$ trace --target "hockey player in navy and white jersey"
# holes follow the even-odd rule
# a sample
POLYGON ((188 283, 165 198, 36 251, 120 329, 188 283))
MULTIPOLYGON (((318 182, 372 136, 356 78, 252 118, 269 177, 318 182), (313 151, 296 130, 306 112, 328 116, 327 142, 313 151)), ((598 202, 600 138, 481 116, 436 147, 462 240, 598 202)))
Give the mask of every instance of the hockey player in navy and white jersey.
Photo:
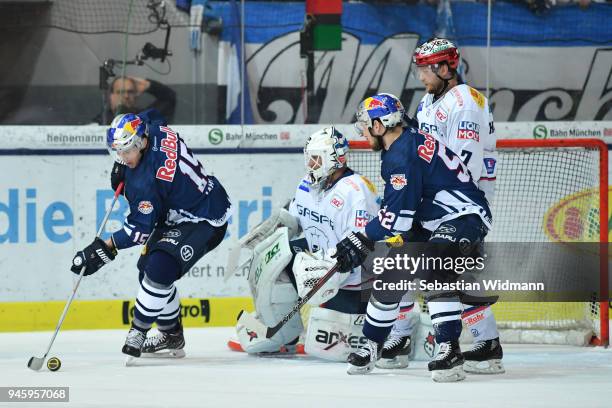
MULTIPOLYGON (((387 94, 378 94, 364 100, 358 108, 356 125, 367 138, 374 150, 382 150, 381 175, 385 183, 384 198, 377 218, 373 218, 366 226, 364 233, 351 233, 336 246, 336 252, 333 256, 340 265, 340 270, 348 270, 363 263, 374 241, 381 241, 397 235, 404 235, 413 240, 427 240, 435 250, 444 250, 437 256, 451 255, 456 257, 457 243, 469 243, 467 249, 477 248, 491 226, 491 214, 483 192, 478 188, 461 159, 430 135, 411 127, 403 128, 401 104, 397 98, 387 94)), ((435 302, 430 293, 426 293, 430 313, 440 351, 428 367, 435 381, 458 381, 466 378, 461 365, 464 361, 459 346, 462 306, 456 293, 445 293, 435 293, 435 302)), ((363 333, 369 340, 365 347, 349 356, 349 374, 360 374, 369 372, 379 357, 382 345, 395 321, 399 307, 399 298, 392 302, 379 300, 374 290, 368 305, 363 333)), ((441 271, 453 275, 454 271, 441 271)))
MULTIPOLYGON (((460 60, 458 49, 451 41, 441 38, 432 38, 415 49, 413 59, 416 77, 426 86, 426 93, 418 106, 416 116, 420 129, 430 134, 443 143, 460 157, 469 170, 471 175, 485 195, 488 201, 492 203, 497 162, 496 141, 493 118, 487 98, 475 89, 463 83, 457 71, 460 60)), ((502 363, 503 351, 501 346, 494 316, 490 305, 470 305, 464 304, 463 321, 474 337, 474 349, 464 352, 464 370, 473 373, 499 374, 505 371, 502 363)))
POLYGON ((167 126, 164 120, 154 111, 146 111, 138 115, 129 113, 116 116, 107 132, 107 146, 118 162, 113 168, 112 182, 115 187, 124 182, 123 194, 129 203, 130 211, 122 228, 105 241, 99 238, 74 256, 72 271, 78 274, 85 267, 84 275, 90 275, 114 259, 118 251, 137 245, 145 245, 138 263, 140 287, 135 303, 134 317, 122 352, 133 357, 140 357, 142 353, 158 353, 175 357, 184 357, 184 339, 180 316, 179 297, 174 282, 181 278, 199 259, 219 245, 224 237, 231 208, 230 200, 219 180, 205 172, 204 168, 176 132, 167 126), (147 339, 147 333, 154 322, 160 333, 147 339))
MULTIPOLYGON (((334 127, 327 127, 311 135, 304 149, 307 175, 297 186, 295 195, 284 215, 284 224, 296 223, 288 236, 281 228, 255 248, 255 253, 275 253, 273 259, 260 261, 256 254, 253 259, 249 279, 258 316, 265 324, 276 324, 294 305, 298 298, 308 292, 335 263, 325 253, 349 233, 363 230, 367 223, 378 211, 376 188, 368 179, 352 171, 348 164, 348 143, 344 136, 334 127), (295 238, 296 226, 303 231, 303 239, 293 239, 287 246, 288 239, 295 238), (283 260, 270 267, 276 259, 283 260), (293 260, 289 247, 295 253, 293 260)), ((311 306, 307 330, 303 338, 305 352, 309 355, 333 361, 345 362, 349 354, 367 341, 362 332, 365 311, 368 295, 361 293, 371 285, 372 278, 363 274, 360 266, 336 274, 317 293, 309 302, 311 306)), ((250 353, 275 352, 282 348, 290 350, 303 330, 301 316, 297 315, 270 339, 255 338, 244 326, 237 325, 237 333, 242 349, 250 353)))
POLYGON ((451 41, 435 37, 416 48, 413 58, 415 76, 425 85, 426 92, 417 108, 416 117, 420 129, 430 134, 443 143, 460 157, 465 164, 481 190, 485 192, 488 201, 492 202, 494 191, 495 174, 497 158, 495 129, 487 98, 478 91, 462 82, 457 71, 460 60, 459 52, 451 41))

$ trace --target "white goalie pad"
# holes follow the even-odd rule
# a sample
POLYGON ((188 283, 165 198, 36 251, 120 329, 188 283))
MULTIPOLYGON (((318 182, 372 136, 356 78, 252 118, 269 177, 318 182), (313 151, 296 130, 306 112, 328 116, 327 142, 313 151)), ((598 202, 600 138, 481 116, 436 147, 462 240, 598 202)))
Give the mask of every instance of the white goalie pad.
MULTIPOLYGON (((267 326, 274 326, 289 312, 298 300, 297 293, 284 269, 291 262, 292 254, 289 246, 288 231, 287 227, 281 227, 254 248, 248 279, 258 319, 267 326)), ((254 333, 250 333, 241 325, 236 326, 238 337, 242 347, 247 353, 277 352, 281 346, 293 340, 300 335, 303 329, 300 315, 296 314, 281 330, 270 339, 258 338, 254 333)))
MULTIPOLYGON (((242 250, 245 249, 252 251, 257 245, 261 243, 277 231, 281 227, 286 226, 289 240, 298 233, 299 227, 297 219, 288 212, 285 208, 274 211, 270 217, 258 225, 238 241, 234 246, 229 249, 228 260, 225 272, 225 281, 230 278, 240 269, 245 265, 245 263, 239 264, 241 256, 242 250)), ((252 255, 249 259, 252 259, 252 255)))
POLYGON ((348 314, 328 309, 313 307, 310 314, 306 336, 304 345, 306 354, 330 361, 345 362, 349 354, 366 344, 367 339, 362 333, 365 314, 348 314))
MULTIPOLYGON (((322 250, 314 253, 306 252, 301 252, 296 255, 292 268, 299 296, 302 297, 316 285, 321 277, 322 277, 336 264, 330 258, 325 256, 322 250)), ((341 273, 337 272, 316 292, 307 303, 316 306, 317 306, 327 301, 335 296, 350 273, 341 273)))

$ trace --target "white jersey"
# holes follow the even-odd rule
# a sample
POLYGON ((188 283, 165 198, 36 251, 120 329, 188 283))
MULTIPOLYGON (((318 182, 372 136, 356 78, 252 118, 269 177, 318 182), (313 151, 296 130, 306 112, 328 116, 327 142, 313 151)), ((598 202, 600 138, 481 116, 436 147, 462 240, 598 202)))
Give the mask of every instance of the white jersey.
POLYGON ((493 197, 496 165, 497 160, 496 145, 496 138, 493 120, 489 107, 487 98, 475 89, 461 83, 446 92, 443 97, 433 102, 433 94, 426 94, 418 105, 416 117, 420 129, 432 135, 456 154, 461 157, 479 187, 485 194, 490 203, 493 197))
MULTIPOLYGON (((312 252, 320 250, 326 251, 333 247, 349 233, 362 231, 370 219, 376 215, 379 209, 377 198, 376 187, 366 178, 357 174, 351 174, 341 178, 329 189, 316 195, 311 192, 309 182, 305 179, 301 181, 296 191, 295 197, 290 204, 289 212, 296 217, 303 231, 309 247, 312 252)), ((357 268, 349 274, 341 289, 359 289, 362 281, 361 268, 357 268)))

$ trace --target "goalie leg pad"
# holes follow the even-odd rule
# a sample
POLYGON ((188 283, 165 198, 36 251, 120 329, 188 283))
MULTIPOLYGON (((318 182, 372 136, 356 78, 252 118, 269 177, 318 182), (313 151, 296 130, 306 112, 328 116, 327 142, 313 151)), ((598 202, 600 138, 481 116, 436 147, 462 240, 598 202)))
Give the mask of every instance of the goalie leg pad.
POLYGON ((362 334, 364 318, 364 314, 354 314, 342 313, 334 310, 317 307, 313 307, 310 314, 307 331, 304 344, 306 354, 323 359, 331 361, 346 362, 348 355, 367 343, 367 338, 362 334))
MULTIPOLYGON (((287 229, 281 228, 254 248, 254 255, 249 273, 249 286, 251 290, 258 319, 267 326, 274 326, 289 312, 298 300, 297 293, 284 269, 290 262, 293 256, 289 247, 287 229)), ((253 332, 248 332, 244 326, 240 325, 235 326, 242 349, 248 353, 278 352, 281 346, 291 342, 300 335, 303 330, 300 314, 296 314, 284 327, 270 339, 260 338, 253 332)))

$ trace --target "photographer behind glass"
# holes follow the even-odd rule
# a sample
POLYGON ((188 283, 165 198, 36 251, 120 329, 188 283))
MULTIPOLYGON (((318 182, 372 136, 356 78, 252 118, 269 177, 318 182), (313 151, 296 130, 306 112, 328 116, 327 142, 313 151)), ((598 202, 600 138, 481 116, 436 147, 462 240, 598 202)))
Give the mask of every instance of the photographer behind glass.
POLYGON ((176 94, 172 89, 156 81, 148 79, 126 76, 116 76, 110 85, 105 106, 102 112, 97 115, 93 120, 100 125, 108 125, 117 114, 128 113, 135 113, 152 108, 156 109, 171 122, 174 114, 176 103, 176 94), (155 100, 146 107, 142 107, 137 104, 139 97, 144 93, 149 93, 155 100))

